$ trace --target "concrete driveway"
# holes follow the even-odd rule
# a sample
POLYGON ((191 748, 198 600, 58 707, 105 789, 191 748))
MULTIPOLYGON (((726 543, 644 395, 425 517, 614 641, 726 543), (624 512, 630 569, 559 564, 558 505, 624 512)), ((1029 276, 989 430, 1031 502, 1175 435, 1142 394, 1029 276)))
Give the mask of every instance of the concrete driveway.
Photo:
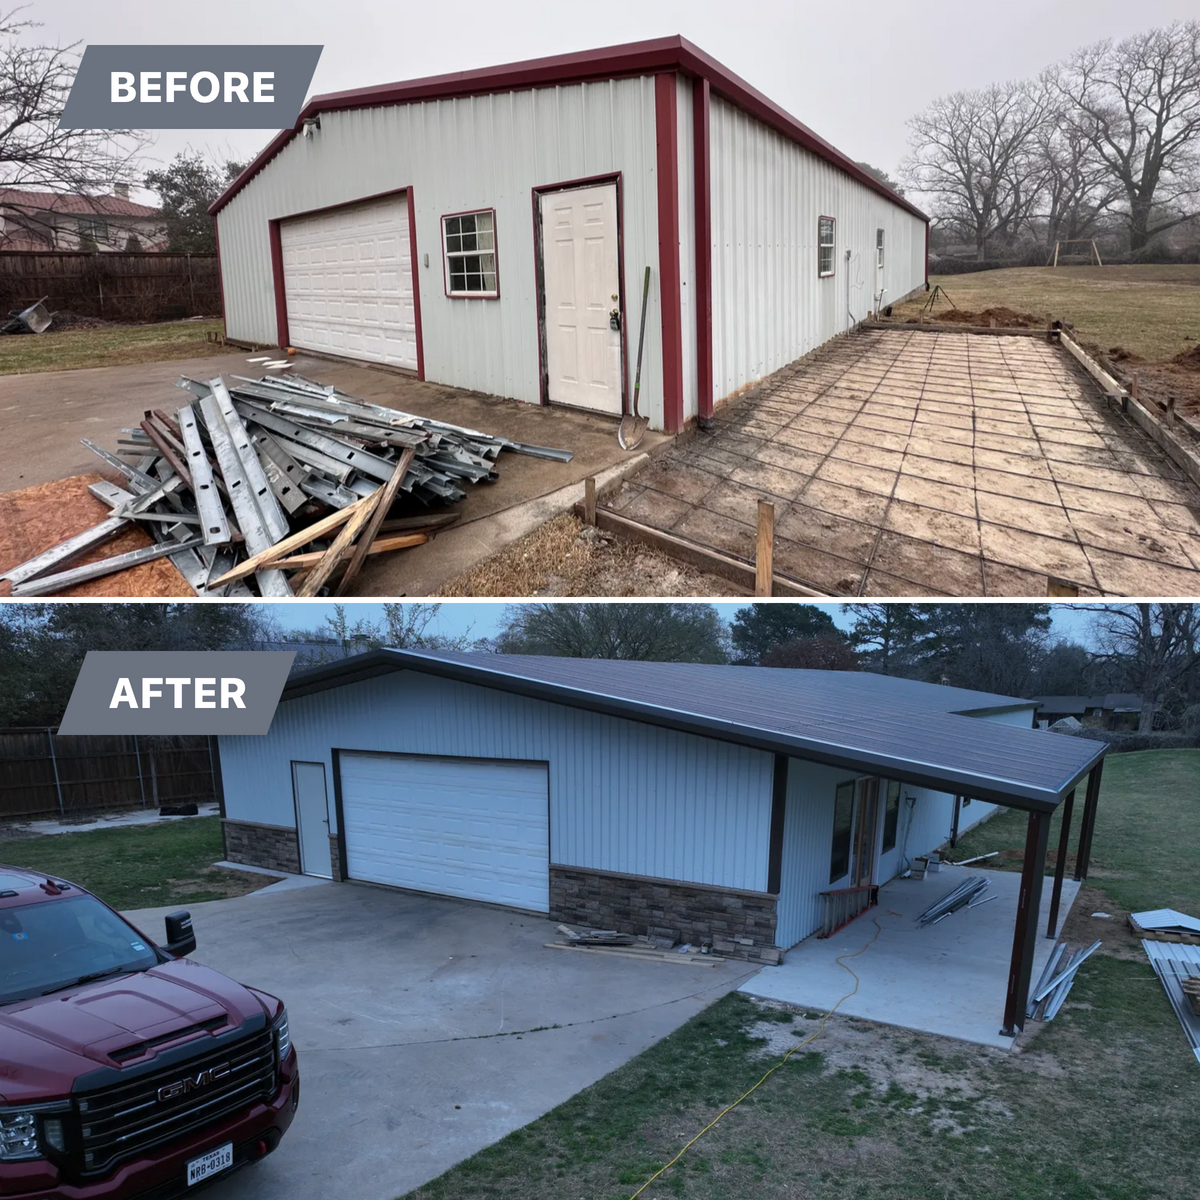
MULTIPOLYGON (((291 1130, 275 1155, 211 1187, 212 1200, 321 1200, 334 1195, 364 1200, 393 1200, 558 1105, 653 1044, 751 975, 744 963, 709 968, 645 963, 543 949, 556 936, 552 921, 478 905, 353 884, 328 884, 293 890, 270 889, 235 899, 191 906, 199 944, 194 959, 285 999, 302 1074, 301 1106, 291 1130)), ((126 913, 151 936, 161 936, 163 908, 126 913)))
MULTIPOLYGON (((293 372, 374 402, 523 442, 570 450, 574 457, 566 463, 504 453, 495 484, 467 488, 459 524, 422 547, 369 560, 355 585, 356 594, 388 597, 430 594, 461 573, 583 498, 583 480, 594 475, 601 485, 645 465, 647 453, 672 441, 667 435, 648 431, 638 453, 621 450, 616 440, 617 421, 603 415, 531 404, 422 381, 404 373, 302 354, 295 356, 293 372)), ((246 360, 261 355, 242 351, 192 359, 0 377, 0 443, 7 451, 0 461, 0 495, 97 470, 104 465, 79 442, 83 436, 115 452, 122 427, 137 426, 147 408, 177 409, 186 395, 174 386, 180 375, 203 379, 237 375, 257 377, 263 368, 246 360)), ((84 495, 77 528, 57 529, 48 542, 38 543, 35 527, 21 543, 28 556, 107 517, 106 507, 84 495)), ((10 522, 21 518, 16 505, 5 514, 10 522)))

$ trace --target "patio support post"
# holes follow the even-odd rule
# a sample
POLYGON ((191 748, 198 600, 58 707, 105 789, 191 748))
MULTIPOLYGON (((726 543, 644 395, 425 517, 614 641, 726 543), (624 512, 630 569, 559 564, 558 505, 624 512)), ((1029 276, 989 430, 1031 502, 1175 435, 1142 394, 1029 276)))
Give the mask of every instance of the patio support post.
POLYGON ((1026 842, 1014 935, 1002 1036, 1012 1037, 1024 1027, 1037 934, 1036 922, 1041 900, 1050 822, 1049 814, 1037 810, 1029 813, 1026 842))
POLYGON ((1056 861, 1054 881, 1048 919, 1046 936, 1051 939, 1056 933, 1067 854, 1075 792, 1073 788, 1066 796, 1062 810, 1062 824, 1056 861))
POLYGON ((1092 768, 1089 775, 1085 798, 1085 803, 1081 826, 1075 873, 1074 877, 1076 881, 1086 880, 1088 872, 1093 834, 1103 767, 1103 759, 1092 768))

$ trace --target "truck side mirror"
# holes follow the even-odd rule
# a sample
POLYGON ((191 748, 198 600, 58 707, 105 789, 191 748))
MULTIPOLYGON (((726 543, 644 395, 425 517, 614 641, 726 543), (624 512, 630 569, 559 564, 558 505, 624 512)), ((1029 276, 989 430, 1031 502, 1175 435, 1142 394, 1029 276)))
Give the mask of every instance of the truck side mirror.
POLYGON ((181 910, 167 915, 165 919, 166 943, 163 949, 174 958, 184 957, 196 949, 197 944, 192 925, 192 920, 189 912, 181 910))

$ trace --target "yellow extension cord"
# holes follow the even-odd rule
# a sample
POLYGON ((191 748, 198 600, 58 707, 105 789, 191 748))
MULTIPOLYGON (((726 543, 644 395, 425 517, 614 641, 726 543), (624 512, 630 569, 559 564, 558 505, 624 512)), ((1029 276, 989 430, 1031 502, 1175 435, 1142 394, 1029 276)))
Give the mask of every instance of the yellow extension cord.
POLYGON ((830 1018, 843 1002, 857 993, 860 982, 858 975, 844 961, 861 956, 877 939, 883 930, 877 917, 873 919, 877 932, 857 951, 839 956, 834 960, 852 975, 855 982, 853 989, 844 995, 823 1015, 816 1031, 792 1048, 749 1089, 726 1107, 710 1122, 685 1144, 674 1157, 648 1179, 629 1199, 636 1200, 659 1178, 682 1158, 687 1151, 721 1121, 723 1117, 740 1105, 797 1052, 820 1036, 830 1018))

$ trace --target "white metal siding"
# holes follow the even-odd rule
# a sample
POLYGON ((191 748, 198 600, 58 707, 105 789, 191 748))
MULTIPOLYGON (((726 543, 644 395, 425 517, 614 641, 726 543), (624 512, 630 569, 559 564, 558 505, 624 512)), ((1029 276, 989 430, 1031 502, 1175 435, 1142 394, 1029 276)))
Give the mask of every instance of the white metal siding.
POLYGON ((712 185, 714 400, 721 400, 782 367, 850 327, 849 311, 859 321, 874 307, 876 230, 885 229, 885 303, 895 301, 925 283, 925 224, 920 219, 715 95, 711 101, 710 134, 712 185), (818 279, 817 258, 818 219, 823 215, 836 218, 835 274, 832 278, 818 279), (846 248, 852 250, 849 296, 846 248))
POLYGON ((404 194, 283 222, 280 229, 290 340, 297 347, 413 369, 417 367, 415 316, 407 202, 404 194))
MULTIPOLYGON (((654 80, 647 77, 321 114, 321 129, 311 138, 295 137, 217 216, 228 332, 231 337, 271 344, 276 338, 268 221, 413 186, 425 371, 429 380, 534 402, 540 399, 532 205, 532 188, 617 172, 622 174, 624 282, 629 323, 635 323, 644 265, 658 263, 654 80), (496 208, 500 299, 448 299, 443 292, 440 216, 483 207, 496 208)), ((642 405, 655 426, 662 426, 661 326, 656 289, 651 289, 642 380, 642 405)), ((630 377, 637 343, 628 354, 630 377)))
POLYGON ((549 762, 552 862, 562 864, 761 891, 767 886, 773 757, 765 752, 405 671, 280 704, 267 737, 222 737, 221 760, 228 818, 284 826, 294 826, 289 760, 323 758, 332 776, 331 748, 549 762))
POLYGON ((350 878, 544 912, 549 910, 548 785, 546 765, 520 762, 374 754, 344 754, 339 763, 347 872, 350 878))

